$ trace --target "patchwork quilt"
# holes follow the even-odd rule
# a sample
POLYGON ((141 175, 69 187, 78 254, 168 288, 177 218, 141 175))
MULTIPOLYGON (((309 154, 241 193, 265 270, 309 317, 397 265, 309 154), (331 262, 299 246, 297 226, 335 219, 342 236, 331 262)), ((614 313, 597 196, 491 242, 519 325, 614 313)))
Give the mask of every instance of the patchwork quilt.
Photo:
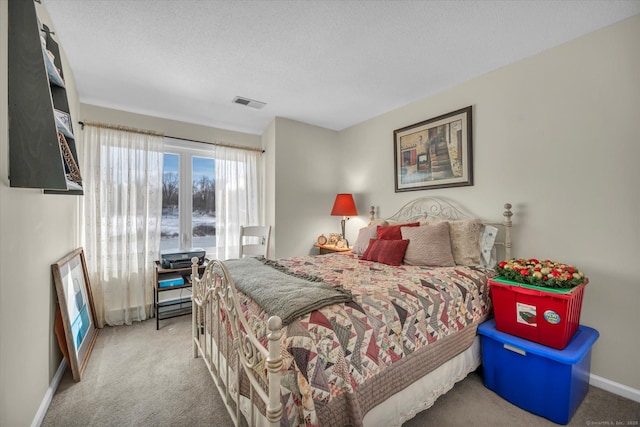
MULTIPOLYGON (((284 329, 282 339, 284 366, 282 385, 283 426, 312 425, 361 425, 363 417, 372 406, 408 384, 386 388, 386 379, 392 371, 394 377, 409 383, 465 349, 471 344, 478 324, 485 319, 491 309, 487 280, 494 274, 492 270, 464 266, 450 267, 390 266, 370 261, 362 261, 355 255, 345 253, 278 259, 279 263, 293 273, 314 275, 331 284, 341 285, 352 293, 353 301, 324 307, 295 320, 284 329), (449 342, 447 354, 432 354, 440 340, 449 342), (400 375, 394 364, 411 370, 400 375), (457 335, 466 335, 464 342, 454 340, 457 335), (376 398, 369 396, 373 392, 380 394, 376 398)), ((241 302, 247 318, 257 337, 266 345, 265 321, 268 316, 256 303, 243 295, 241 302)))

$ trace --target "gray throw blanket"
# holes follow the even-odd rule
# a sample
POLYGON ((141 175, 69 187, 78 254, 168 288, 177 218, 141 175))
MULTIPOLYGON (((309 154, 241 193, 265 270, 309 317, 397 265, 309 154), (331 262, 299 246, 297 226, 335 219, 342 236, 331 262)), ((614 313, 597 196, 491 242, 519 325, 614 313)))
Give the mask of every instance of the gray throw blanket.
POLYGON ((302 275, 290 272, 283 266, 273 261, 254 258, 244 258, 224 261, 224 262, 237 290, 250 297, 269 315, 277 315, 282 319, 283 325, 287 325, 298 318, 315 310, 332 304, 353 301, 352 293, 341 286, 336 286, 329 284, 314 276, 302 275))

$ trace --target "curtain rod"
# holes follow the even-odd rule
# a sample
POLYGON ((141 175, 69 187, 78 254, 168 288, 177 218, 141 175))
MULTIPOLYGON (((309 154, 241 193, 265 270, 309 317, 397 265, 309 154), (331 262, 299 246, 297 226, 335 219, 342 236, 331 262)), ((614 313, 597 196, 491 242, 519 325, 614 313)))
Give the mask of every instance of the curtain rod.
POLYGON ((264 154, 265 150, 261 148, 238 145, 226 143, 218 142, 209 142, 192 139, 171 136, 169 135, 165 135, 166 138, 178 139, 179 140, 200 143, 207 144, 211 145, 224 147, 259 152, 264 154))
POLYGON ((148 130, 144 130, 123 126, 107 124, 89 121, 78 121, 83 130, 85 125, 89 125, 101 128, 113 129, 118 130, 123 130, 138 133, 159 136, 186 141, 206 144, 230 148, 252 151, 256 151, 262 153, 266 152, 262 148, 245 146, 218 142, 209 142, 167 135, 157 132, 148 130))
POLYGON ((159 132, 148 130, 143 130, 125 126, 108 124, 101 123, 89 121, 79 121, 78 123, 80 124, 82 129, 84 129, 84 126, 87 125, 94 126, 94 127, 110 129, 127 131, 135 133, 164 137, 165 135, 159 132))

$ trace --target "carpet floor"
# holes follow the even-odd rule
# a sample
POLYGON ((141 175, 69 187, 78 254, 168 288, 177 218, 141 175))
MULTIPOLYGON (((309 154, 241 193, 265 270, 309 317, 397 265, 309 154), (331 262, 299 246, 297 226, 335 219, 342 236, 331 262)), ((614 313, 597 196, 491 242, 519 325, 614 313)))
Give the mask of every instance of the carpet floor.
MULTIPOLYGON (((42 423, 44 427, 132 426, 141 427, 152 426, 183 427, 214 426, 225 427, 233 425, 202 360, 192 358, 190 315, 161 321, 159 330, 155 331, 155 319, 127 326, 109 327, 100 330, 96 343, 80 382, 74 382, 69 368, 65 373, 42 423)), ((402 427, 433 426, 453 426, 496 427, 521 425, 543 427, 557 424, 514 406, 483 386, 481 372, 476 371, 459 383, 448 393, 437 400, 433 406, 405 423, 402 427)), ((587 395, 568 424, 572 426, 639 426, 640 404, 591 386, 587 395)))

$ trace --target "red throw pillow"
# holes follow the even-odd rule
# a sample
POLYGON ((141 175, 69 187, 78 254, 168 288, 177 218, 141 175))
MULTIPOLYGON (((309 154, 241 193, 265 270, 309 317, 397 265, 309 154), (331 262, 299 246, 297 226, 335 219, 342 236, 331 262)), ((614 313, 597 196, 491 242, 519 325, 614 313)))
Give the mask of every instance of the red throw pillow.
POLYGON ((377 226, 378 239, 385 240, 401 240, 402 236, 400 228, 403 227, 413 227, 421 225, 418 221, 413 223, 400 224, 389 226, 377 226))
POLYGON ((377 259, 377 251, 378 253, 380 247, 376 245, 374 248, 374 244, 377 240, 378 239, 370 238, 368 247, 367 248, 363 253, 361 257, 361 259, 366 260, 372 260, 373 254, 375 250, 375 255, 377 259))
POLYGON ((378 262, 394 266, 399 266, 402 262, 406 251, 409 244, 409 240, 386 240, 370 239, 370 243, 369 246, 360 259, 378 262))

